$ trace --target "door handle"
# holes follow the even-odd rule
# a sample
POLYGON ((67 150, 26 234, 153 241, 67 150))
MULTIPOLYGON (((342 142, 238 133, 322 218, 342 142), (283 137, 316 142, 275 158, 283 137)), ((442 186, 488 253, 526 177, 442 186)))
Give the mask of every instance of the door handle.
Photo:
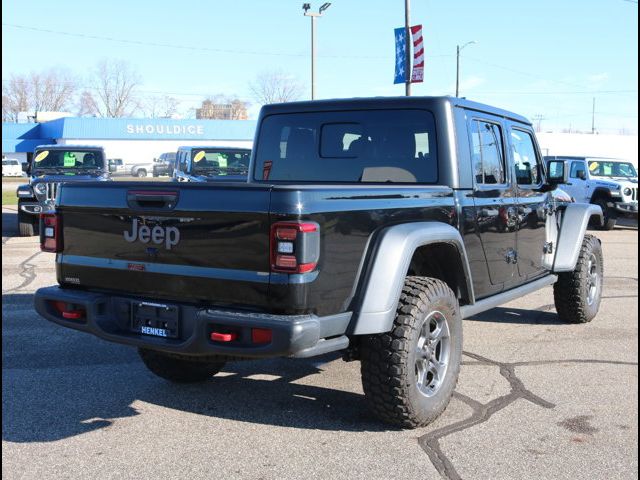
POLYGON ((566 185, 571 186, 574 184, 569 182, 567 183, 566 184, 566 185))

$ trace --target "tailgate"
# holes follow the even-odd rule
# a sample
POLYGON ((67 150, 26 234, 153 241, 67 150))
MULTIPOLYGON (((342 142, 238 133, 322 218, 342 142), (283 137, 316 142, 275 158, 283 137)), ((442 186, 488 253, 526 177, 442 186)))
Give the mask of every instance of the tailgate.
POLYGON ((58 281, 62 284, 104 289, 185 302, 206 302, 221 305, 263 305, 267 297, 269 278, 269 215, 270 187, 243 183, 220 185, 185 183, 110 182, 101 184, 67 185, 62 188, 58 209, 62 216, 63 252, 58 257, 58 281))

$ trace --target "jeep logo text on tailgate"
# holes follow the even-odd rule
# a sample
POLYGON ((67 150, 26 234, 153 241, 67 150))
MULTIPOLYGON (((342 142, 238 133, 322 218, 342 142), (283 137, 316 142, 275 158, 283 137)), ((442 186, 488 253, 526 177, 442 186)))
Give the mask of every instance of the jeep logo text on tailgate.
POLYGON ((138 219, 133 219, 132 229, 131 232, 123 231, 124 239, 128 242, 134 242, 137 240, 145 244, 151 242, 155 244, 160 244, 164 243, 165 248, 170 251, 173 246, 178 244, 180 240, 180 233, 177 227, 162 227, 157 225, 152 228, 146 225, 138 225, 138 219))

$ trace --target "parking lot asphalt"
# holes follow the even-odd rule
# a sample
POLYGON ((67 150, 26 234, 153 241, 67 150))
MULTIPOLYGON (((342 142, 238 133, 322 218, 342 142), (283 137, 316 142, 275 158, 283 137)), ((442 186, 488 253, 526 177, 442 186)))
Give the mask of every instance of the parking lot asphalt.
POLYGON ((464 321, 464 361, 457 389, 447 410, 433 425, 415 430, 397 430, 378 423, 365 408, 357 362, 344 363, 337 354, 302 360, 247 361, 227 364, 222 373, 203 384, 183 386, 169 384, 147 371, 134 350, 48 323, 32 310, 34 290, 55 283, 54 255, 39 252, 37 239, 16 237, 15 207, 3 207, 2 222, 2 357, 2 476, 8 479, 98 478, 295 479, 299 478, 362 479, 513 479, 638 478, 638 229, 627 225, 608 232, 592 232, 602 239, 605 259, 604 295, 599 315, 588 325, 561 324, 554 311, 551 287, 464 321))

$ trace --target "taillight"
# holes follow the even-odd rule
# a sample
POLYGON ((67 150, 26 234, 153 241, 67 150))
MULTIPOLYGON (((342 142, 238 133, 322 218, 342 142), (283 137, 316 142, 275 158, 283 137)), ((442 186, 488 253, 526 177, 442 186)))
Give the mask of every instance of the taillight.
POLYGON ((47 214, 40 214, 40 246, 42 251, 48 252, 57 253, 62 251, 62 239, 61 220, 60 215, 47 213, 47 214))
POLYGON ((319 259, 320 245, 319 225, 312 222, 276 222, 271 227, 271 257, 271 270, 275 272, 292 273, 304 273, 312 271, 316 268, 319 259))

